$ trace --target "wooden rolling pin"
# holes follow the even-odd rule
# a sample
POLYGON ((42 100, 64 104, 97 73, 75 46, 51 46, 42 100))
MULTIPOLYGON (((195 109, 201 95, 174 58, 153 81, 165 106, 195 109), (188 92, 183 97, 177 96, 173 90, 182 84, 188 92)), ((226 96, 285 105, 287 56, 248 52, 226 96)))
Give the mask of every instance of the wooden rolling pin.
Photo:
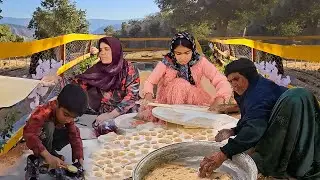
POLYGON ((190 107, 182 105, 171 105, 167 104, 155 103, 148 103, 147 105, 151 106, 160 107, 170 108, 179 109, 191 110, 195 111, 208 112, 212 112, 210 111, 209 110, 209 106, 190 107))

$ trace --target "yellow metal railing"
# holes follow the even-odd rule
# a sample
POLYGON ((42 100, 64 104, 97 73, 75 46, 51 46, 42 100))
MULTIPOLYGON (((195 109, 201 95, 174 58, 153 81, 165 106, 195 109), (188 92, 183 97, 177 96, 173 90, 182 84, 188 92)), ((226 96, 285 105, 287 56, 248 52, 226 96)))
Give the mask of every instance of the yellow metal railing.
POLYGON ((320 45, 282 45, 266 43, 248 39, 232 39, 222 40, 216 39, 212 39, 209 41, 214 42, 230 45, 242 45, 258 50, 265 52, 282 57, 282 58, 303 60, 311 62, 320 62, 320 58, 319 58, 318 54, 320 50, 320 45))

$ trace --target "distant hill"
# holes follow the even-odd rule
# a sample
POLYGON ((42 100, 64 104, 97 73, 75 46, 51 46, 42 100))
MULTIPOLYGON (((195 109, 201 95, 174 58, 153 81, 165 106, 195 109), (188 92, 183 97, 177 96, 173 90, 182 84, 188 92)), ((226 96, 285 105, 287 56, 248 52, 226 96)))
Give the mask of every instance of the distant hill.
POLYGON ((121 29, 121 26, 122 22, 126 22, 128 20, 113 20, 97 19, 88 19, 89 25, 89 32, 95 34, 102 33, 104 32, 103 29, 108 26, 111 25, 117 30, 121 29), (102 28, 102 32, 101 30, 102 28))
MULTIPOLYGON (((122 29, 121 28, 122 21, 123 22, 129 21, 127 20, 116 20, 98 19, 88 19, 89 25, 89 32, 94 34, 103 33, 103 29, 106 27, 110 25, 113 25, 116 30, 122 29), (102 28, 102 32, 101 30, 102 28)), ((0 19, 0 24, 4 24, 17 25, 24 26, 25 29, 28 26, 29 22, 32 19, 28 18, 20 18, 6 17, 2 17, 4 18, 0 19)), ((19 27, 15 27, 17 31, 17 29, 19 27)))
POLYGON ((33 34, 34 36, 34 30, 31 30, 24 26, 12 24, 7 24, 11 29, 12 33, 24 38, 27 41, 34 39, 33 34))
MULTIPOLYGON (((104 27, 101 27, 90 33, 95 34, 104 34, 104 30, 106 27, 107 26, 102 26, 104 27)), ((113 24, 115 25, 111 25, 113 26, 115 30, 121 30, 121 24, 113 24)))
POLYGON ((23 26, 27 27, 29 23, 30 19, 31 18, 18 18, 6 17, 2 17, 4 18, 0 19, 0 24, 10 24, 23 26))

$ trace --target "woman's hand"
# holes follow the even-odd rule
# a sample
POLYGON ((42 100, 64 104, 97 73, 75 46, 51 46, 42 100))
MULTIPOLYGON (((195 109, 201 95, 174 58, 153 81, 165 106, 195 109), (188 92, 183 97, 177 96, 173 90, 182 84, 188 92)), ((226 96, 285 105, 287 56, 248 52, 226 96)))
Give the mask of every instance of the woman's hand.
POLYGON ((210 177, 215 169, 219 168, 227 158, 227 157, 222 151, 214 153, 212 156, 208 157, 205 157, 200 164, 200 170, 199 168, 200 173, 199 175, 201 178, 210 177))
POLYGON ((221 97, 216 98, 215 100, 211 105, 209 109, 209 111, 218 111, 219 113, 219 107, 224 104, 225 104, 225 99, 221 97))
POLYGON ((147 95, 146 93, 144 99, 142 99, 141 98, 140 103, 142 106, 146 106, 148 103, 153 102, 154 102, 153 95, 151 93, 147 93, 147 95))
POLYGON ((221 142, 225 140, 231 138, 229 137, 234 136, 234 131, 231 129, 223 129, 219 131, 218 132, 218 133, 215 137, 215 141, 217 142, 221 142))
POLYGON ((61 77, 56 75, 52 75, 50 76, 45 76, 41 79, 40 83, 42 86, 46 86, 47 87, 56 85, 59 81, 60 79, 61 81, 61 77))
POLYGON ((113 119, 121 114, 117 113, 119 112, 113 111, 109 113, 104 113, 100 115, 96 118, 95 125, 100 125, 105 121, 107 121, 113 119))
POLYGON ((99 50, 95 47, 91 47, 90 50, 90 54, 95 55, 99 53, 99 50))

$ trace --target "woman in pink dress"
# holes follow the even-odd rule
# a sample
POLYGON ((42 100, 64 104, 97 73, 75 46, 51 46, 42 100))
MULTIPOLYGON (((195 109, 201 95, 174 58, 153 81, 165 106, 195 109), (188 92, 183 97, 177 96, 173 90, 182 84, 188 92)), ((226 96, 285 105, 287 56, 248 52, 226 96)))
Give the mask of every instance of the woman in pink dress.
MULTIPOLYGON (((152 101, 154 96, 153 90, 155 85, 157 85, 156 102, 166 104, 178 104, 201 105, 210 105, 212 110, 219 105, 229 101, 232 94, 232 89, 226 77, 221 73, 218 70, 206 57, 200 55, 196 50, 196 44, 193 36, 185 32, 176 34, 172 40, 169 53, 165 56, 161 62, 159 62, 144 84, 143 94, 144 98, 147 102, 152 101), (201 85, 201 78, 206 77, 216 89, 216 93, 213 97, 205 91, 201 85)), ((151 111, 152 107, 141 106, 139 116, 142 120, 159 121, 154 117, 152 116, 151 111)))

